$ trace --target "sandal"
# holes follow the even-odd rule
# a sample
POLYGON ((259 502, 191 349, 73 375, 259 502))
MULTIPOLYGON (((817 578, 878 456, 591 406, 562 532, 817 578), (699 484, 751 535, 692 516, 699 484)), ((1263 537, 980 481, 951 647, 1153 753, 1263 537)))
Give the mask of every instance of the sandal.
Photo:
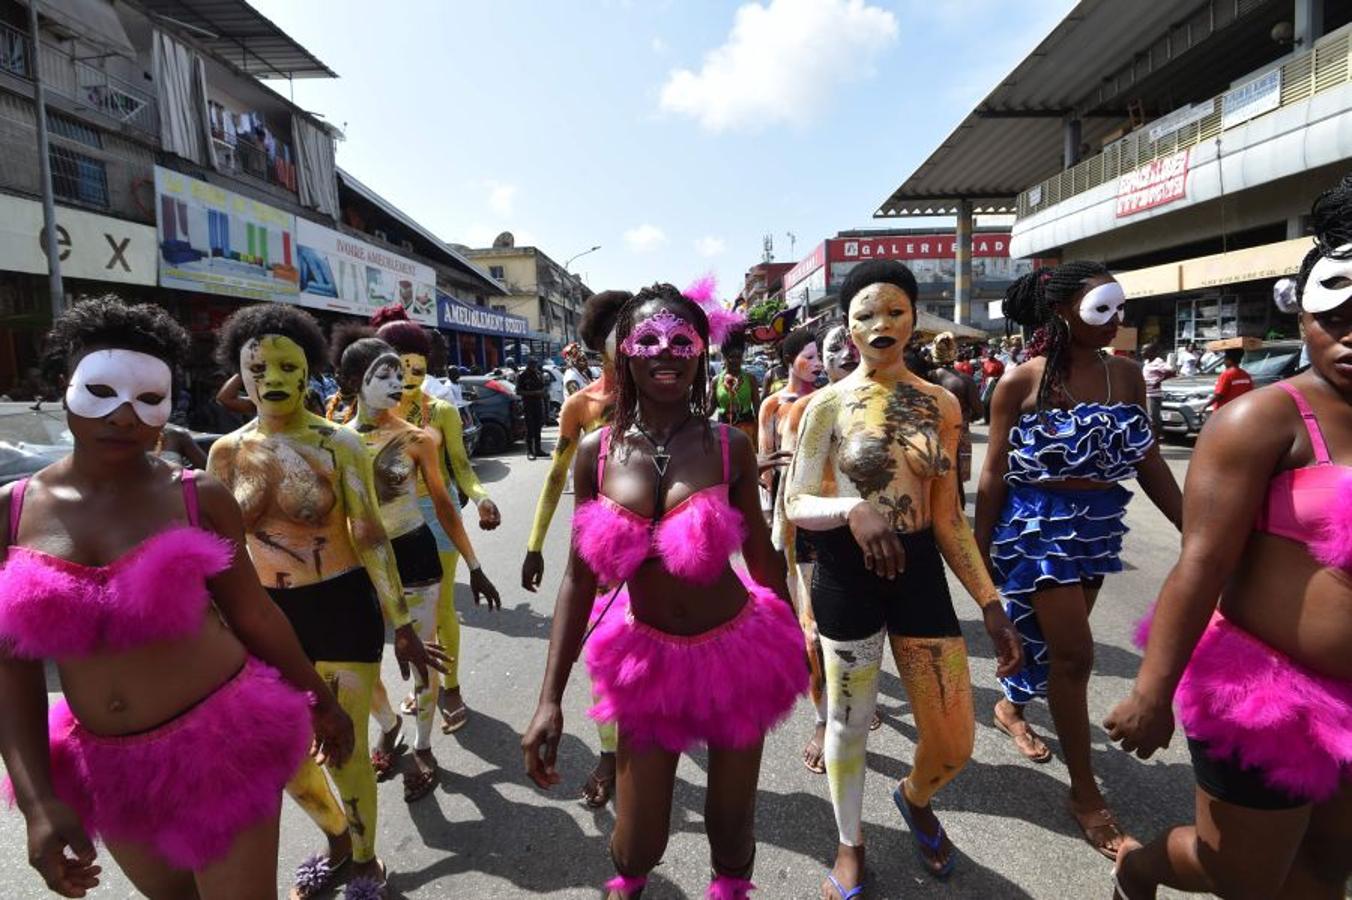
POLYGON ((352 879, 347 885, 343 896, 345 900, 388 900, 388 895, 386 889, 388 885, 388 873, 385 865, 382 861, 379 865, 380 876, 364 876, 352 879))
POLYGON ((582 793, 585 806, 590 809, 601 809, 608 805, 613 794, 617 776, 613 774, 607 777, 599 776, 594 769, 584 786, 582 793))
POLYGON ((880 715, 875 709, 875 711, 869 725, 869 731, 876 731, 880 729, 882 725, 882 720, 880 715))
POLYGON ((416 716, 416 696, 411 693, 404 698, 401 704, 400 709, 401 713, 408 716, 416 716))
POLYGON ((1040 764, 1049 762, 1054 755, 1051 750, 1027 722, 1023 722, 1024 728, 1021 732, 1017 733, 1004 723, 997 714, 993 719, 995 728, 1012 739, 1015 747, 1029 761, 1040 764))
POLYGON ((439 784, 439 766, 435 766, 430 770, 418 769, 415 762, 415 770, 411 772, 405 772, 403 778, 404 800, 408 803, 416 802, 431 793, 439 784))
POLYGON ((408 745, 402 738, 402 720, 389 732, 383 732, 381 741, 382 745, 386 734, 397 734, 393 751, 386 751, 378 746, 371 754, 371 763, 378 782, 387 780, 392 776, 396 761, 408 750, 408 745))
POLYGON ((1079 827, 1087 843, 1103 856, 1115 862, 1118 857, 1118 850, 1127 836, 1122 830, 1113 813, 1105 807, 1087 812, 1077 811, 1068 801, 1067 808, 1079 827))
POLYGON ((443 721, 442 726, 443 734, 451 734, 461 729, 468 723, 469 711, 466 704, 462 701, 456 708, 448 711, 444 707, 440 709, 443 721))
POLYGON ((914 823, 909 805, 902 792, 899 784, 891 794, 894 802, 911 831, 917 857, 928 872, 937 879, 943 880, 950 876, 956 864, 956 850, 949 841, 950 853, 948 859, 937 869, 933 864, 934 858, 948 838, 941 823, 937 833, 932 837, 925 835, 914 823))
POLYGON ((351 861, 351 854, 336 863, 331 862, 327 854, 317 853, 307 858, 298 866, 293 879, 293 884, 288 896, 288 900, 308 900, 333 888, 341 872, 351 861))
POLYGON ((828 871, 826 878, 830 885, 839 895, 842 900, 853 900, 861 895, 864 890, 863 880, 853 888, 847 889, 843 887, 833 873, 828 871))
POLYGON ((818 775, 826 774, 827 769, 824 760, 824 747, 817 741, 814 730, 814 735, 803 749, 802 759, 804 766, 811 772, 818 775), (815 764, 810 761, 813 757, 816 761, 815 764))

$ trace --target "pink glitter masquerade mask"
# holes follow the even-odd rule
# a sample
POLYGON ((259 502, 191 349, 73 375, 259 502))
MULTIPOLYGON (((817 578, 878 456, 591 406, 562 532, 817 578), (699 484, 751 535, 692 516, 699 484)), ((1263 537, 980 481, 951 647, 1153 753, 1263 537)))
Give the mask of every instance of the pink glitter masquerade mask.
POLYGON ((655 357, 666 351, 676 358, 691 358, 699 356, 704 350, 704 342, 692 324, 664 308, 638 324, 621 345, 621 352, 630 357, 655 357))

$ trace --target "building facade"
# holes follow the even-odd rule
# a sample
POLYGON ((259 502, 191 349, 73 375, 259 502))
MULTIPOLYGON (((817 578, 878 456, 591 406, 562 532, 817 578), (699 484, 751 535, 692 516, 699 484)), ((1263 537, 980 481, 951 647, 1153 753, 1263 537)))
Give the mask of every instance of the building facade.
POLYGON ((1296 272, 1309 244, 1306 219, 1312 200, 1352 170, 1352 6, 1330 0, 1259 0, 1235 4, 1176 0, 1142 9, 1106 0, 1082 0, 1031 54, 984 99, 942 146, 880 206, 879 218, 956 214, 960 233, 975 210, 1015 214, 1010 241, 1013 256, 1106 261, 1132 298, 1126 314, 1141 343, 1158 340, 1168 345, 1238 336, 1295 336, 1296 321, 1272 304, 1273 281, 1296 272))
POLYGON ((448 291, 479 305, 506 293, 500 284, 350 176, 340 177, 334 158, 335 129, 268 87, 263 78, 335 77, 325 65, 242 0, 226 3, 230 16, 209 23, 177 0, 46 0, 41 4, 38 41, 30 39, 26 2, 0 0, 0 393, 17 396, 16 385, 30 381, 53 313, 42 234, 35 83, 44 85, 64 293, 58 306, 114 290, 128 300, 160 303, 184 323, 202 347, 185 379, 198 407, 206 407, 220 378, 210 361, 215 332, 232 311, 250 302, 287 302, 309 307, 322 320, 369 316, 377 306, 398 301, 421 323, 438 326, 437 292, 448 291))
POLYGON ((517 247, 513 235, 508 231, 499 236, 491 248, 461 248, 462 253, 486 271, 508 291, 507 296, 495 302, 503 311, 526 319, 530 329, 533 352, 557 353, 565 343, 577 340, 583 304, 592 293, 579 276, 569 272, 537 247, 517 247))
MULTIPOLYGON (((957 238, 953 229, 845 230, 817 245, 783 277, 783 293, 787 307, 804 307, 799 319, 807 319, 825 313, 834 303, 841 284, 855 267, 871 258, 902 261, 916 276, 920 291, 918 311, 947 320, 954 320, 957 266, 954 258, 957 238)), ((1010 254, 1010 235, 1007 230, 981 229, 970 235, 971 268, 970 295, 975 300, 992 300, 1000 297, 1011 282, 1034 267, 1035 261, 1015 259, 1010 254)), ((973 306, 974 315, 969 324, 982 329, 989 325, 984 302, 973 306)))

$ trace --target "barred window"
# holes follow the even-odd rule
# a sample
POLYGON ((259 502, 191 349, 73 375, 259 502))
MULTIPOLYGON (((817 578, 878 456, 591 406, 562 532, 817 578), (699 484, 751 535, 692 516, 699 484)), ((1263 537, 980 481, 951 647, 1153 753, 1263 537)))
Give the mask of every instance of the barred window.
POLYGON ((101 133, 96 129, 66 116, 54 113, 49 111, 48 120, 50 130, 53 135, 97 149, 102 149, 101 133))
POLYGON ((53 190, 57 198, 106 209, 110 204, 106 166, 104 162, 61 146, 51 145, 50 150, 53 190))

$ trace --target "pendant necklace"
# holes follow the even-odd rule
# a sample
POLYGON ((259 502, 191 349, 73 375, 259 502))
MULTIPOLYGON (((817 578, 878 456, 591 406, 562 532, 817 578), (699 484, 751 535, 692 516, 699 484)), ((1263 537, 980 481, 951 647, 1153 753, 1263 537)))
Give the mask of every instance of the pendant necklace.
POLYGON ((650 444, 653 448, 652 460, 658 474, 659 488, 662 480, 665 476, 671 456, 667 449, 669 444, 690 420, 693 414, 688 412, 685 417, 667 436, 665 440, 660 443, 650 435, 640 422, 636 421, 634 427, 650 444))

